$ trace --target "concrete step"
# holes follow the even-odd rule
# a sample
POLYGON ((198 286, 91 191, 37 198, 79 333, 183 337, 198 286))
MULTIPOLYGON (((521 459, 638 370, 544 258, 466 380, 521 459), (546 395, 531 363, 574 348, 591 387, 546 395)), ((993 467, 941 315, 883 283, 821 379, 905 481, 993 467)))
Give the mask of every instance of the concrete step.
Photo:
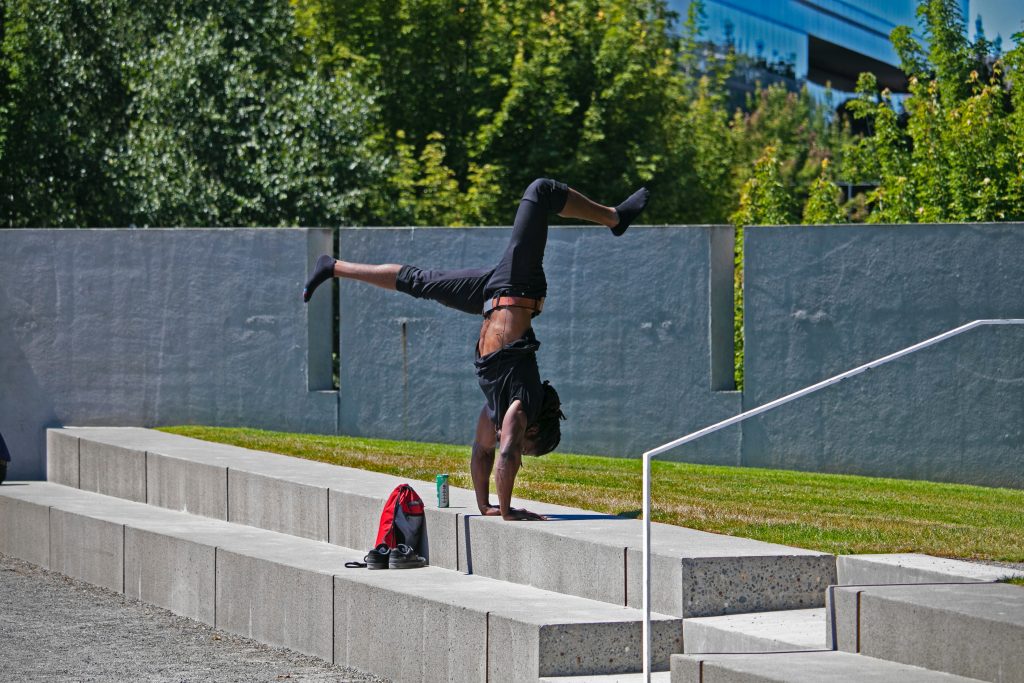
POLYGON ((830 613, 827 626, 829 640, 839 650, 999 683, 1024 683, 1024 587, 1005 583, 961 583, 957 584, 937 584, 837 587, 830 592, 830 613))
MULTIPOLYGON (((45 482, 15 482, 0 489, 0 551, 256 640, 287 647, 398 681, 535 681, 542 676, 585 676, 641 670, 641 615, 637 610, 433 567, 404 571, 373 571, 343 568, 346 561, 362 559, 363 551, 179 512, 45 482), (389 648, 389 656, 381 656, 381 647, 389 648)), ((668 667, 670 653, 681 651, 682 620, 657 614, 653 628, 655 661, 662 670, 668 667)))
POLYGON ((902 584, 927 583, 992 582, 1015 577, 1024 578, 1024 572, 1011 569, 912 553, 878 554, 837 556, 837 577, 839 585, 902 584))
MULTIPOLYGON (((48 478, 58 483, 299 536, 357 548, 369 547, 375 537, 381 508, 391 490, 407 479, 202 441, 139 428, 65 428, 48 431, 48 478)), ((615 604, 641 606, 641 522, 579 509, 520 500, 513 503, 551 516, 550 523, 512 524, 477 514, 473 491, 451 488, 451 508, 436 508, 433 483, 409 481, 425 500, 430 560, 433 565, 615 604)), ((652 606, 656 611, 677 616, 698 617, 748 612, 821 607, 827 586, 836 582, 833 555, 655 523, 652 527, 652 606)))
POLYGON ((826 628, 824 607, 802 610, 791 610, 684 619, 684 653, 690 654, 709 653, 740 653, 785 652, 811 650, 821 650, 826 648, 826 628))
POLYGON ((976 683, 976 679, 927 670, 922 668, 843 652, 817 651, 789 653, 673 655, 671 666, 671 683, 976 683))
MULTIPOLYGON (((642 673, 634 673, 630 674, 619 674, 603 676, 563 677, 548 677, 540 679, 539 683, 646 683, 646 679, 642 673)), ((651 683, 670 683, 671 674, 668 670, 663 672, 652 672, 650 679, 651 683)))

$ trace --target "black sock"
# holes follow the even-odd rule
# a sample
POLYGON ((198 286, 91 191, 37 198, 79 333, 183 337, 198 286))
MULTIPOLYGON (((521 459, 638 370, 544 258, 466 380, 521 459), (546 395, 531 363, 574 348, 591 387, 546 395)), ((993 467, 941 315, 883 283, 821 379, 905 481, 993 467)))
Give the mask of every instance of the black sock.
POLYGON ((619 236, 623 234, 635 218, 641 213, 648 203, 649 195, 649 191, 645 188, 640 188, 624 201, 615 208, 620 220, 617 225, 611 229, 615 236, 619 236))
POLYGON ((303 301, 308 302, 316 288, 325 281, 333 277, 333 272, 335 263, 335 259, 330 256, 325 254, 320 256, 316 262, 314 272, 306 284, 303 293, 303 301))

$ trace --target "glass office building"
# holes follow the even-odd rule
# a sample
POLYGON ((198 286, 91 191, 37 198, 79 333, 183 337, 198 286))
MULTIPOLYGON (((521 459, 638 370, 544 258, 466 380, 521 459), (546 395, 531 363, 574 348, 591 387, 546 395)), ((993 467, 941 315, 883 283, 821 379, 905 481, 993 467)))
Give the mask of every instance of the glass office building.
MULTIPOLYGON (((867 71, 875 73, 880 85, 897 93, 906 91, 906 80, 899 68, 899 59, 889 39, 890 32, 898 25, 912 26, 920 40, 914 0, 705 0, 704 38, 720 45, 732 43, 738 52, 748 56, 771 71, 799 82, 806 82, 812 93, 821 94, 828 83, 834 91, 853 92, 859 73, 867 71)), ((685 18, 689 4, 688 0, 671 0, 670 7, 685 18)), ((961 0, 963 15, 968 16, 968 0, 961 0)))

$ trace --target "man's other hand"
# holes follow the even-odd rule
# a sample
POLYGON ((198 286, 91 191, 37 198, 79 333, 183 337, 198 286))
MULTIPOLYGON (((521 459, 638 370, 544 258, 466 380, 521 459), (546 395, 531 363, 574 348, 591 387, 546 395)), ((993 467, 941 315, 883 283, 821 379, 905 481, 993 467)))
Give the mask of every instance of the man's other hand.
POLYGON ((502 515, 503 519, 507 521, 546 521, 548 518, 542 515, 523 509, 510 508, 507 514, 502 515))

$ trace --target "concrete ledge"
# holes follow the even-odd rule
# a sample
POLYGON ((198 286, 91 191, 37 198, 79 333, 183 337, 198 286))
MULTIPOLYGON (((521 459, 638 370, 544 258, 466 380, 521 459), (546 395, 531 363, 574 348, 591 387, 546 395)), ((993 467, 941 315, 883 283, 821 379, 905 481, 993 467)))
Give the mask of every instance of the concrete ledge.
MULTIPOLYGON (((48 507, 39 505, 0 495, 0 553, 19 558, 45 568, 50 567, 50 512, 48 507)), ((0 489, 0 494, 12 488, 23 486, 21 482, 9 482, 0 489)))
POLYGON ((79 487, 83 490, 95 492, 137 502, 146 502, 147 497, 146 458, 145 451, 111 444, 104 444, 85 439, 80 439, 79 447, 80 477, 79 487))
POLYGON ((551 521, 542 523, 543 529, 536 524, 509 524, 498 518, 468 515, 460 520, 459 532, 460 568, 485 576, 625 606, 626 573, 624 541, 603 543, 608 526, 628 524, 627 520, 604 515, 583 513, 565 514, 566 510, 549 510, 546 506, 528 503, 529 509, 547 514, 551 521))
POLYGON ((269 644, 287 647, 331 661, 333 657, 333 592, 331 575, 246 555, 217 549, 216 626, 269 644))
MULTIPOLYGON (((343 569, 345 561, 360 559, 364 553, 335 545, 163 509, 43 482, 32 482, 19 487, 0 487, 0 500, 10 499, 50 512, 50 562, 54 569, 208 620, 211 587, 217 627, 328 659, 344 657, 344 663, 402 680, 478 680, 488 670, 493 680, 537 680, 539 675, 604 673, 639 669, 641 616, 637 610, 433 567, 406 572, 343 569), (394 642, 397 634, 425 650, 411 649, 398 670, 393 657, 378 657, 380 642, 394 642)), ((654 642, 657 664, 667 668, 669 654, 682 648, 682 620, 654 615, 654 642)))
POLYGON ((853 555, 836 557, 838 585, 907 584, 924 583, 991 582, 1013 577, 1024 577, 1024 572, 993 566, 980 565, 975 563, 936 557, 923 554, 904 553, 898 554, 853 555))
MULTIPOLYGON (((149 487, 159 491, 198 490, 197 481, 207 478, 202 490, 227 502, 228 520, 364 550, 373 545, 384 500, 398 484, 408 481, 425 500, 430 563, 434 565, 619 605, 640 606, 641 522, 567 507, 516 499, 514 503, 551 516, 552 521, 541 524, 509 524, 477 514, 474 492, 453 487, 450 508, 438 509, 434 500, 433 484, 218 444, 136 428, 69 428, 63 430, 87 442, 144 448, 150 464, 149 487), (221 468, 227 468, 227 492, 220 495, 221 468), (174 458, 174 466, 156 463, 174 458)), ((835 561, 832 555, 655 523, 653 541, 654 611, 684 617, 822 607, 827 586, 835 583, 835 561)), ((151 501, 183 508, 180 495, 150 494, 151 501)))
POLYGON ((228 471, 226 467, 193 462, 186 460, 162 456, 154 453, 147 453, 146 463, 147 489, 147 503, 156 506, 222 520, 228 520, 227 498, 228 486, 228 471))
POLYGON ((315 540, 328 541, 328 488, 321 487, 233 469, 228 469, 228 521, 315 540))
POLYGON ((77 488, 80 486, 79 448, 79 438, 63 430, 47 429, 47 450, 46 459, 47 469, 46 476, 48 481, 77 488))
MULTIPOLYGON (((823 606, 827 587, 835 582, 835 563, 832 555, 741 538, 660 525, 652 526, 652 562, 652 607, 661 612, 689 618, 755 612, 813 608, 823 606)), ((628 557, 628 605, 638 608, 642 603, 642 553, 638 547, 630 547, 628 557)))
POLYGON ((826 624, 825 608, 794 610, 684 619, 684 654, 713 653, 750 653, 806 651, 826 649, 826 624))
MULTIPOLYGON (((646 679, 642 673, 625 674, 555 677, 545 677, 540 679, 538 683, 647 683, 646 679)), ((652 672, 650 678, 651 683, 670 683, 671 674, 667 671, 652 672)))
POLYGON ((124 582, 124 525, 55 508, 50 508, 49 569, 118 592, 123 592, 124 582))
POLYGON ((977 680, 842 652, 820 651, 790 653, 673 655, 671 665, 671 683, 893 683, 977 683, 977 680))
POLYGON ((360 584, 353 591, 353 580, 342 574, 335 578, 335 662, 361 670, 369 670, 394 681, 476 682, 486 680, 488 653, 488 613, 450 602, 443 585, 433 599, 393 591, 385 586, 360 584), (401 643, 417 656, 381 657, 381 646, 387 643, 401 643))
POLYGON ((1024 588, 1002 583, 971 583, 837 588, 834 603, 839 647, 844 650, 973 678, 1004 683, 1024 682, 1024 588), (843 631, 856 625, 856 636, 843 631), (843 599, 855 594, 856 600, 843 599))
POLYGON ((124 592, 126 596, 165 608, 178 614, 209 624, 215 624, 215 584, 216 551, 214 547, 149 531, 127 527, 125 531, 124 552, 124 592))

